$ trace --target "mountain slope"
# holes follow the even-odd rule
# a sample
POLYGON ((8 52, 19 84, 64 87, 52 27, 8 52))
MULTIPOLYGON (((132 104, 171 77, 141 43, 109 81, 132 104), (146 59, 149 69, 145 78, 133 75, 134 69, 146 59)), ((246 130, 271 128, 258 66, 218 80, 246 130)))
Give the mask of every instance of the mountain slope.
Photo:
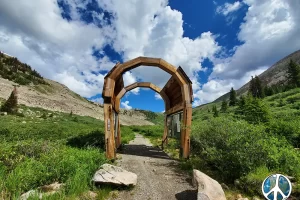
MULTIPOLYGON (((299 50, 282 59, 273 65, 257 77, 261 78, 260 79, 262 83, 262 85, 267 85, 269 86, 274 85, 278 83, 285 83, 286 81, 286 74, 288 63, 289 63, 291 59, 297 63, 300 63, 300 50, 299 50)), ((245 94, 248 90, 250 82, 246 83, 246 84, 236 91, 238 96, 245 94)), ((229 99, 229 92, 216 99, 214 102, 219 102, 223 100, 224 99, 229 99)))
MULTIPOLYGON (((103 105, 89 101, 72 91, 66 86, 54 81, 46 79, 40 76, 35 70, 31 70, 31 67, 19 61, 15 58, 2 54, 0 56, 0 99, 7 99, 12 91, 15 85, 17 85, 18 99, 19 104, 23 104, 32 107, 39 107, 48 110, 68 113, 72 112, 77 115, 93 117, 97 119, 103 120, 103 105)), ((124 125, 153 125, 153 123, 147 120, 147 111, 129 110, 125 110, 121 109, 120 114, 120 122, 124 125)))

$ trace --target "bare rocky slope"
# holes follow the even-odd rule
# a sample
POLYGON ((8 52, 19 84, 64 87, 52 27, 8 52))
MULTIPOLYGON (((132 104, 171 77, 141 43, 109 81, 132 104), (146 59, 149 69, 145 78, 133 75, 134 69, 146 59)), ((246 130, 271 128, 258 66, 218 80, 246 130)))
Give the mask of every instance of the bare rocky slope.
MULTIPOLYGON (((89 101, 88 100, 73 92, 67 87, 57 82, 48 79, 44 79, 48 85, 44 84, 31 85, 21 85, 17 87, 18 95, 18 100, 19 104, 23 104, 27 106, 34 107, 38 107, 49 110, 70 113, 71 111, 75 114, 83 116, 88 116, 93 117, 97 119, 103 120, 103 105, 89 101)), ((120 114, 120 120, 121 124, 126 125, 154 125, 149 121, 147 121, 144 113, 134 110, 125 110, 121 109, 120 114)), ((7 79, 5 79, 0 76, 0 98, 7 99, 12 91, 16 83, 7 79)))
MULTIPOLYGON (((261 78, 260 79, 262 83, 262 85, 267 85, 269 86, 274 85, 281 82, 286 82, 286 73, 288 65, 291 59, 297 63, 300 63, 300 50, 299 50, 282 59, 273 65, 257 77, 261 78)), ((246 93, 248 90, 250 82, 246 83, 246 84, 236 91, 237 92, 237 96, 240 96, 246 93)), ((216 99, 214 102, 219 102, 223 100, 224 99, 229 99, 229 92, 216 99)))

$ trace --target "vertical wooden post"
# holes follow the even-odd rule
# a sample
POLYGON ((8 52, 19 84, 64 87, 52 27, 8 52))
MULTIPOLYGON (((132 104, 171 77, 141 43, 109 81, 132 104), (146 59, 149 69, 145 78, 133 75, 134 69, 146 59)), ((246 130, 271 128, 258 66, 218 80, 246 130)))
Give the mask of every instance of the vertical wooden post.
POLYGON ((168 127, 167 120, 167 116, 165 113, 164 122, 165 120, 164 125, 164 131, 162 141, 162 149, 166 143, 167 146, 168 142, 168 138, 167 140, 168 134, 168 127))
POLYGON ((183 126, 181 132, 181 148, 182 146, 181 153, 181 157, 184 158, 189 158, 190 150, 190 137, 192 113, 192 105, 190 104, 185 104, 183 112, 183 126))
POLYGON ((105 103, 104 106, 104 111, 105 129, 105 142, 106 152, 106 156, 108 159, 112 159, 115 158, 115 143, 114 132, 114 128, 113 124, 114 124, 113 120, 112 109, 112 105, 109 103, 105 103))
POLYGON ((118 128, 117 133, 116 144, 116 148, 119 148, 121 144, 121 134, 120 125, 119 116, 117 121, 118 125, 117 124, 118 128))

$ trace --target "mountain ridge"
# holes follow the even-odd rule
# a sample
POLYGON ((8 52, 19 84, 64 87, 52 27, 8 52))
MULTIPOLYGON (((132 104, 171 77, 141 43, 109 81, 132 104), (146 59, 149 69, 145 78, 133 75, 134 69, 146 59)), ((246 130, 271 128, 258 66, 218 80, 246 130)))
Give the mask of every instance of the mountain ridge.
MULTIPOLYGON (((280 83, 285 83, 286 81, 286 73, 288 64, 291 59, 297 63, 300 63, 300 50, 298 50, 286 56, 278 61, 266 70, 259 75, 258 76, 264 86, 271 86, 280 83)), ((239 96, 243 95, 247 93, 249 87, 250 81, 249 81, 241 87, 240 88, 236 90, 237 96, 239 96)), ((223 99, 228 100, 229 98, 229 92, 219 97, 211 103, 215 103, 225 100, 223 99)))

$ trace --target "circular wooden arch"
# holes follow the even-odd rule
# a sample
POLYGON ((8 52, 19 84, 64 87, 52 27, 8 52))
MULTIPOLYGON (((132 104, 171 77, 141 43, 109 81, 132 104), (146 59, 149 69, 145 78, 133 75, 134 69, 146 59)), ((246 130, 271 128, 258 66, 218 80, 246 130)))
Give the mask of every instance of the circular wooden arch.
POLYGON ((120 109, 120 102, 122 97, 126 92, 138 87, 147 87, 159 93, 162 97, 165 103, 165 130, 163 134, 163 141, 166 141, 168 133, 167 117, 172 114, 183 111, 183 118, 182 122, 183 126, 181 129, 181 156, 188 159, 190 144, 190 130, 192 110, 191 104, 193 100, 192 91, 192 83, 181 67, 177 68, 162 59, 158 58, 139 57, 121 64, 118 62, 106 76, 105 75, 102 96, 104 100, 105 140, 106 138, 106 156, 109 158, 115 158, 116 147, 119 147, 121 143, 121 139, 120 124, 118 116, 120 109), (152 83, 146 82, 134 83, 124 88, 124 84, 122 75, 126 72, 140 66, 149 66, 158 67, 171 75, 171 77, 164 87, 161 89, 152 83))

